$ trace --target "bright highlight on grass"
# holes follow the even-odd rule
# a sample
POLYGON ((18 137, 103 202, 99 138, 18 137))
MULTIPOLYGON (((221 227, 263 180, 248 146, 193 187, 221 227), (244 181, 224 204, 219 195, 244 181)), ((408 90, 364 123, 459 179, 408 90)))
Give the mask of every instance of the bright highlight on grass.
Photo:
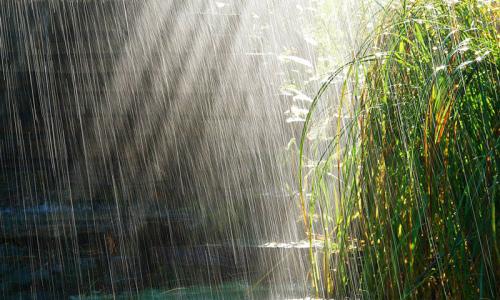
POLYGON ((451 1, 423 0, 392 3, 380 13, 378 27, 352 61, 335 72, 322 87, 312 103, 306 118, 300 146, 300 195, 305 229, 309 237, 312 268, 310 275, 317 296, 340 298, 347 296, 374 299, 494 299, 499 296, 499 248, 497 234, 498 181, 500 142, 500 93, 499 6, 492 1, 451 1), (309 132, 326 121, 335 129, 331 139, 311 142, 307 137, 309 132), (341 76, 339 103, 330 108, 321 95, 341 76), (316 161, 314 168, 306 167, 306 161, 316 161), (320 240, 325 245, 321 248, 311 247, 320 240))

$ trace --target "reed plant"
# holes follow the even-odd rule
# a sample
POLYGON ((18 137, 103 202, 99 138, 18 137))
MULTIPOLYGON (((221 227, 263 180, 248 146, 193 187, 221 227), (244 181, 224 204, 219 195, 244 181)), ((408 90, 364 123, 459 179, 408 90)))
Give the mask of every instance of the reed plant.
POLYGON ((313 101, 305 122, 300 143, 299 192, 305 228, 310 241, 311 277, 316 296, 340 298, 346 296, 379 299, 494 299, 500 295, 498 282, 500 253, 497 234, 500 133, 500 87, 499 6, 493 1, 465 0, 419 0, 391 2, 379 13, 376 29, 352 60, 328 77, 313 101), (331 126, 330 138, 315 140, 310 137, 326 120, 331 126), (322 96, 333 85, 341 92, 331 106, 322 96))

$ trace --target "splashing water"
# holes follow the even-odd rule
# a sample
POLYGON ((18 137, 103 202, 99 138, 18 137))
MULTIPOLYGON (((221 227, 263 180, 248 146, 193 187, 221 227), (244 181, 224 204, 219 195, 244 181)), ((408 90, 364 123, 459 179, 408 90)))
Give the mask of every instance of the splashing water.
POLYGON ((206 295, 216 296, 228 291, 222 283, 235 281, 246 291, 261 293, 261 297, 303 296, 307 294, 307 250, 304 244, 297 198, 285 188, 294 185, 294 161, 288 158, 285 149, 291 138, 297 137, 311 97, 289 86, 287 94, 280 93, 286 76, 305 81, 319 61, 315 49, 316 41, 300 32, 317 1, 253 1, 99 0, 29 1, 3 0, 0 9, 0 112, 1 118, 0 239, 0 289, 3 296, 54 298, 75 295, 120 294, 143 295, 147 289, 165 290, 163 296, 187 296, 175 288, 199 285, 206 295))

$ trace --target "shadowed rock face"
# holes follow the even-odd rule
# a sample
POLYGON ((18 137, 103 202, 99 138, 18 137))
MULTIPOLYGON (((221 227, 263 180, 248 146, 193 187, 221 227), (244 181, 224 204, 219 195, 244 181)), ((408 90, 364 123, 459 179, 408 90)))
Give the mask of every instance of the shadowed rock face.
MULTIPOLYGON (((132 258, 146 252, 148 269, 154 262, 154 247, 242 240, 246 242, 296 236, 295 230, 284 224, 293 224, 295 204, 282 189, 287 179, 286 165, 280 162, 281 152, 291 136, 293 128, 286 128, 282 113, 287 110, 276 96, 280 82, 278 77, 279 63, 274 55, 255 55, 255 53, 277 53, 285 39, 296 41, 288 31, 294 16, 279 17, 268 13, 269 3, 251 4, 235 1, 221 7, 209 1, 153 1, 5 1, 0 7, 0 82, 2 206, 21 207, 36 206, 47 202, 66 207, 85 206, 94 211, 107 207, 98 224, 108 216, 110 227, 106 231, 116 242, 86 234, 87 240, 132 258), (268 23, 271 29, 256 32, 254 12, 262 13, 260 22, 268 23), (164 211, 185 211, 181 221, 164 211)), ((77 216, 67 219, 59 218, 70 225, 68 231, 78 238, 77 216)), ((284 5, 276 1, 275 11, 284 5)), ((234 257, 246 254, 231 252, 234 257)))

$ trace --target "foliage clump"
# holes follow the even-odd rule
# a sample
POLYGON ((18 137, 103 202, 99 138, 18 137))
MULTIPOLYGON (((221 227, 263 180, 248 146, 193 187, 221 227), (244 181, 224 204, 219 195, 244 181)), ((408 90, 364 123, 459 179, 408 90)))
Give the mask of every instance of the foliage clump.
POLYGON ((392 3, 380 14, 380 23, 370 40, 354 59, 329 78, 314 100, 305 123, 301 144, 301 168, 308 149, 307 132, 319 121, 314 111, 327 87, 340 73, 344 75, 336 116, 350 116, 336 123, 336 133, 326 147, 316 147, 314 152, 318 159, 314 172, 306 178, 300 170, 301 199, 304 203, 305 223, 311 241, 322 235, 325 246, 318 253, 311 251, 314 287, 327 296, 364 296, 368 298, 415 298, 493 299, 499 296, 499 248, 497 236, 498 180, 500 145, 500 93, 499 6, 492 1, 467 0, 453 1, 423 0, 392 3))

